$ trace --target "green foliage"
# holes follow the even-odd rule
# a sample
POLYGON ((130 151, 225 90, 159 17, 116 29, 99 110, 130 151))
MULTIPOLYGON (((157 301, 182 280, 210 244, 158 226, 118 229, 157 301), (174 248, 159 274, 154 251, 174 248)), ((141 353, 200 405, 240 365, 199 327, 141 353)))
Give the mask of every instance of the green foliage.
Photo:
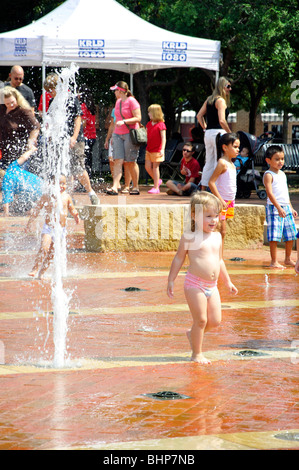
MULTIPOLYGON (((299 16, 297 0, 187 0, 159 0, 152 2, 145 0, 117 0, 124 6, 147 21, 167 30, 187 35, 221 41, 222 59, 220 75, 228 75, 233 82, 232 105, 234 111, 243 108, 250 110, 253 121, 261 104, 269 103, 273 106, 281 107, 283 100, 285 106, 289 105, 289 97, 293 91, 290 85, 298 76, 298 40, 299 16)), ((143 91, 148 102, 159 101, 171 114, 187 105, 197 110, 210 92, 214 79, 214 74, 208 71, 179 69, 173 69, 143 72, 136 77, 135 84, 144 82, 143 91)), ((63 2, 55 0, 15 0, 14 4, 6 4, 5 15, 1 15, 0 24, 1 32, 21 27, 51 11, 63 2)), ((113 71, 93 70, 80 70, 79 81, 85 83, 93 90, 97 100, 108 105, 114 98, 108 91, 110 84, 120 79, 129 80, 128 76, 113 71)))

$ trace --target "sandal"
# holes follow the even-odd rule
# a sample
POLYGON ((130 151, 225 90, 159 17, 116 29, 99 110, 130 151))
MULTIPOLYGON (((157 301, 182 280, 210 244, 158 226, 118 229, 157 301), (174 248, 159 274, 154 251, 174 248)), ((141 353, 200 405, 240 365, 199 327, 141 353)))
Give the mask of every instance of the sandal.
POLYGON ((106 194, 109 195, 118 195, 118 192, 115 191, 111 189, 110 189, 106 191, 106 194))
POLYGON ((134 189, 130 191, 130 195, 139 195, 140 193, 140 191, 138 189, 134 189))
POLYGON ((128 188, 125 188, 121 190, 121 193, 124 194, 129 194, 130 192, 128 188))

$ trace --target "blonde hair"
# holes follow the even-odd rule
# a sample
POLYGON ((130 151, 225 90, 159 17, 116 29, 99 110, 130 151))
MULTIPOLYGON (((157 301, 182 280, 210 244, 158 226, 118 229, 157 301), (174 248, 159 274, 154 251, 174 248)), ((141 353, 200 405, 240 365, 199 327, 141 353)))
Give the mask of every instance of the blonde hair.
MULTIPOLYGON (((195 215, 195 207, 198 205, 202 206, 202 210, 204 211, 211 207, 212 207, 218 215, 221 212, 223 207, 221 202, 216 196, 211 193, 204 191, 197 191, 191 196, 190 203, 191 215, 195 215)), ((191 219, 191 231, 194 232, 195 230, 195 222, 193 216, 191 219)))
POLYGON ((207 100, 209 104, 214 104, 212 103, 216 100, 215 99, 220 97, 224 99, 226 103, 227 106, 230 106, 230 95, 224 90, 229 83, 230 85, 230 81, 225 77, 220 77, 216 84, 215 88, 212 94, 212 95, 209 96, 207 100))
POLYGON ((59 80, 59 76, 55 73, 50 73, 46 78, 43 85, 44 89, 48 92, 51 90, 55 90, 57 86, 59 80))
POLYGON ((23 97, 23 96, 16 88, 9 86, 5 86, 2 91, 3 95, 3 99, 6 99, 11 97, 12 96, 16 99, 17 103, 17 105, 21 108, 26 109, 30 109, 31 111, 31 107, 27 100, 23 97))
POLYGON ((152 116, 152 120, 155 122, 164 122, 164 115, 161 106, 158 104, 153 104, 148 107, 148 112, 151 112, 152 116))

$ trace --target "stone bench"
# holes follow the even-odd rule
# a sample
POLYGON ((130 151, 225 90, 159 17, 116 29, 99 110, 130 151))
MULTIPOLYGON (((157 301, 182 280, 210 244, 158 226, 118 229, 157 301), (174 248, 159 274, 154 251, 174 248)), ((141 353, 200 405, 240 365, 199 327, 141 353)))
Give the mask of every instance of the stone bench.
MULTIPOLYGON (((177 250, 179 240, 184 229, 188 228, 190 221, 188 217, 189 209, 189 204, 172 204, 114 205, 109 204, 96 206, 88 205, 78 208, 81 217, 84 221, 85 239, 85 250, 92 252, 121 251, 173 251, 177 250)), ((257 248, 262 246, 264 241, 264 232, 265 210, 264 206, 249 204, 241 204, 235 206, 235 217, 227 222, 227 234, 225 240, 225 247, 232 249, 251 248, 257 248)))

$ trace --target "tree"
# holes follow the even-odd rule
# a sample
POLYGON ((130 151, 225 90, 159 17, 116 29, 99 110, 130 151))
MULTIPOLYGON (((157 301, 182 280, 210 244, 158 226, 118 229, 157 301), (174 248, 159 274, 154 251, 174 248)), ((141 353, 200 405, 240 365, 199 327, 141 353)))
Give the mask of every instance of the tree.
POLYGON ((291 83, 295 78, 295 65, 298 60, 298 35, 299 15, 296 0, 249 0, 245 1, 239 0, 232 2, 228 0, 189 0, 186 4, 185 0, 159 0, 150 5, 147 0, 119 0, 125 5, 146 20, 166 29, 180 33, 221 41, 223 57, 220 74, 229 76, 234 82, 233 102, 235 110, 242 108, 248 109, 250 116, 250 132, 255 134, 255 121, 261 101, 267 92, 274 93, 280 83, 286 82, 291 83))
MULTIPOLYGON (((232 110, 245 109, 250 113, 250 132, 255 134, 255 120, 261 104, 268 95, 274 100, 280 97, 282 84, 289 86, 297 78, 296 63, 298 64, 298 42, 299 14, 296 0, 204 0, 157 0, 153 3, 146 0, 117 0, 123 5, 144 19, 164 29, 188 35, 221 41, 223 57, 221 64, 220 75, 228 75, 233 82, 232 110)), ((147 105, 157 100, 164 108, 170 128, 175 125, 174 114, 188 103, 195 110, 199 109, 206 96, 210 94, 215 77, 214 72, 205 70, 171 68, 166 70, 141 72, 135 76, 136 97, 141 101, 145 120, 147 116, 147 105)), ((0 26, 1 32, 23 26, 51 11, 63 2, 55 0, 16 0, 13 4, 7 5, 5 15, 1 15, 0 26), (15 12, 23 12, 20 16, 15 12)), ((96 95, 98 100, 111 101, 111 96, 107 94, 107 87, 111 78, 112 82, 121 78, 128 82, 128 77, 109 71, 87 70, 80 70, 80 82, 87 82, 96 95)), ((30 86, 40 88, 40 69, 34 69, 29 80, 30 86)), ((9 68, 1 68, 1 78, 6 79, 9 68)))

